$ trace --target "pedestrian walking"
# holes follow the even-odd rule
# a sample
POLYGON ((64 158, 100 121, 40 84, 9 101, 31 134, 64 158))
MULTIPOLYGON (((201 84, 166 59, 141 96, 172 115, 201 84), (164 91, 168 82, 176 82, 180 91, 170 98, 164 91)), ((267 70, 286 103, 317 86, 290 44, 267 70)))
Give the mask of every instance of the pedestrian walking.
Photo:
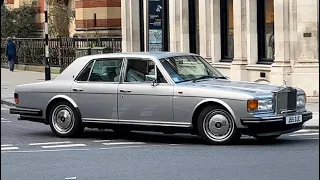
POLYGON ((14 66, 16 57, 16 46, 13 41, 12 43, 12 38, 10 37, 7 38, 6 52, 6 56, 8 60, 8 64, 10 71, 13 71, 14 70, 14 66))

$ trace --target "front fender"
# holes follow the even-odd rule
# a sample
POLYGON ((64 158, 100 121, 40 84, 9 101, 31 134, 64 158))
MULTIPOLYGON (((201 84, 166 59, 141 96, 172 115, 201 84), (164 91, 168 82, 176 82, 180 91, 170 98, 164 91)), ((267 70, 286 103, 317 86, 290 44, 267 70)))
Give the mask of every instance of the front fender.
POLYGON ((236 116, 233 110, 232 109, 227 103, 220 99, 210 98, 203 100, 198 103, 194 108, 193 110, 193 114, 194 114, 197 108, 204 103, 211 102, 217 103, 220 104, 226 108, 231 114, 234 119, 235 120, 236 120, 236 116))

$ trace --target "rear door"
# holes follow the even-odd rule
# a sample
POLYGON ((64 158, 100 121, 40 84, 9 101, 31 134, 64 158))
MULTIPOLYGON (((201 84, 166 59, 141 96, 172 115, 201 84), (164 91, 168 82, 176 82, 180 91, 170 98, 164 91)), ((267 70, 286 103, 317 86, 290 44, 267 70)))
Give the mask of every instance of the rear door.
POLYGON ((72 86, 71 95, 77 104, 80 110, 83 122, 111 121, 118 121, 117 106, 117 88, 118 90, 120 72, 123 62, 123 58, 105 58, 101 59, 96 59, 90 62, 83 70, 76 79, 72 86))

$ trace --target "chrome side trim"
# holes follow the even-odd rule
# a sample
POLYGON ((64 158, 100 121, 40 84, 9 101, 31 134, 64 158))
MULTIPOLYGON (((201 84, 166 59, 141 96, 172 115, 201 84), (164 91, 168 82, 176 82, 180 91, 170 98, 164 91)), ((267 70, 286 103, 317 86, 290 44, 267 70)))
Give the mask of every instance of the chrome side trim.
POLYGON ((136 122, 140 123, 155 124, 168 124, 183 125, 192 125, 189 123, 177 122, 173 122, 157 121, 148 121, 132 120, 118 120, 121 122, 131 122, 136 123, 136 122))
POLYGON ((119 124, 136 125, 153 126, 166 126, 183 127, 192 127, 192 124, 190 123, 172 122, 168 122, 152 121, 144 121, 128 120, 124 120, 108 119, 104 119, 86 118, 82 118, 82 122, 93 123, 106 123, 119 124))
POLYGON ((91 121, 94 122, 98 121, 109 122, 118 122, 118 120, 116 119, 107 119, 93 118, 82 118, 83 122, 87 122, 91 121))

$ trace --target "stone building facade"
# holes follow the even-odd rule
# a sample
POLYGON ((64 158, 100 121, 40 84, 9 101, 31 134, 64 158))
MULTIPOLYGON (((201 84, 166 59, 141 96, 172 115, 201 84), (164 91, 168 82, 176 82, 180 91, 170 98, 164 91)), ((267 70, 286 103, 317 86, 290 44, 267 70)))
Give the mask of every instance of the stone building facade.
MULTIPOLYGON (((162 40, 166 51, 197 53, 204 57, 215 67, 232 80, 251 81, 257 81, 281 85, 286 84, 304 89, 308 96, 319 96, 319 0, 174 0, 162 0, 167 2, 166 11, 167 19, 163 18, 163 24, 167 26, 163 33, 168 33, 167 37, 162 40)), ((148 51, 148 24, 149 18, 148 4, 149 0, 121 0, 121 8, 123 47, 123 51, 148 51)))
POLYGON ((75 30, 77 34, 85 34, 89 32, 89 34, 93 34, 97 33, 101 36, 108 36, 112 35, 117 36, 121 36, 121 0, 72 0, 75 4, 75 30))
MULTIPOLYGON (((162 9, 163 13, 161 18, 163 27, 162 36, 162 50, 168 51, 197 53, 204 57, 215 67, 233 80, 269 82, 273 84, 285 84, 302 88, 306 91, 308 96, 319 96, 319 0, 163 0, 162 9)), ((148 3, 155 0, 62 0, 75 11, 75 19, 70 28, 71 35, 89 36, 104 36, 111 35, 122 36, 122 48, 123 52, 138 51, 150 51, 149 30, 150 24, 148 3)), ((39 27, 43 27, 44 18, 43 11, 43 0, 37 0, 39 4, 38 13, 36 17, 39 27)), ((32 0, 5 0, 7 6, 11 8, 19 7, 24 2, 28 2, 32 0)), ((55 0, 48 0, 52 3, 55 0)))

